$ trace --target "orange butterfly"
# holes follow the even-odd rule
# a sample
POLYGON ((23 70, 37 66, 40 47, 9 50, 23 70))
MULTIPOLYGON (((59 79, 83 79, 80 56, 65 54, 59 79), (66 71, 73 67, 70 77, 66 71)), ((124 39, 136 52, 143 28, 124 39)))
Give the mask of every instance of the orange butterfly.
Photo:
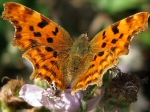
POLYGON ((108 69, 112 67, 118 63, 118 57, 125 54, 128 54, 129 50, 129 46, 131 42, 133 36, 139 32, 147 29, 147 24, 149 16, 149 12, 141 12, 124 19, 112 25, 100 32, 90 41, 88 39, 87 34, 83 34, 76 40, 70 37, 69 33, 60 26, 51 20, 37 12, 20 4, 12 2, 8 2, 4 4, 5 9, 2 16, 3 19, 8 20, 15 26, 16 30, 15 37, 13 45, 18 46, 21 50, 26 51, 23 56, 31 61, 34 67, 34 71, 31 76, 31 79, 39 78, 44 79, 49 82, 49 84, 55 83, 56 87, 64 92, 68 86, 71 86, 73 93, 79 90, 84 90, 90 85, 96 84, 101 87, 102 81, 103 75, 108 69))

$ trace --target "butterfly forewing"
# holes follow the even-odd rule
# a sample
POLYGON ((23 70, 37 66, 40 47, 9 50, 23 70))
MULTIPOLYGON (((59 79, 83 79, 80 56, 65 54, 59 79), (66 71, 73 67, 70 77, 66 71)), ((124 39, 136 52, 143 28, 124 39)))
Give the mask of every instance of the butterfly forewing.
POLYGON ((55 49, 64 49, 65 46, 66 48, 66 49, 71 46, 74 40, 70 36, 67 31, 66 31, 61 27, 51 20, 37 12, 20 4, 11 2, 9 2, 4 4, 5 10, 2 15, 3 19, 4 19, 8 20, 12 22, 16 28, 15 38, 13 43, 17 46, 22 50, 26 50, 31 47, 33 46, 42 45, 50 46, 54 48, 55 49))
POLYGON ((132 41, 133 36, 141 31, 143 31, 147 29, 148 27, 148 23, 149 13, 147 12, 141 12, 124 19, 110 26, 104 30, 100 32, 92 39, 90 43, 92 47, 92 49, 94 53, 98 53, 100 51, 105 51, 109 50, 112 51, 115 56, 118 57, 121 55, 126 54, 128 54, 129 46, 131 43, 131 39, 132 41))

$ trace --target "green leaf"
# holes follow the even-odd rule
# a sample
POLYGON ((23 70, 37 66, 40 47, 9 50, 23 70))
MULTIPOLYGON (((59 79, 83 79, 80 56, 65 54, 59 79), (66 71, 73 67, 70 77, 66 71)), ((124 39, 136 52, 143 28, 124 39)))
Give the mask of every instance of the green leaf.
POLYGON ((88 106, 86 102, 82 100, 81 101, 81 112, 87 112, 88 106))

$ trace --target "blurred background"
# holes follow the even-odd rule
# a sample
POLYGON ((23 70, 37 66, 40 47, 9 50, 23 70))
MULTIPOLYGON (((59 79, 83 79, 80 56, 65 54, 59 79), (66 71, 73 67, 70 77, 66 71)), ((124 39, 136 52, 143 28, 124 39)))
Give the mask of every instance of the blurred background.
MULTIPOLYGON (((139 12, 144 11, 150 12, 150 0, 31 0, 0 0, 0 13, 2 13, 4 8, 3 7, 4 2, 17 2, 22 4, 33 9, 50 18, 59 24, 68 31, 73 38, 79 37, 82 33, 87 32, 90 38, 92 38, 100 31, 110 25, 114 23, 131 15, 139 12)), ((3 77, 6 76, 10 78, 24 78, 26 82, 31 83, 29 77, 33 70, 30 62, 22 58, 22 53, 18 48, 13 46, 12 44, 14 31, 14 27, 7 21, 5 21, 0 18, 0 79, 2 80, 3 77)), ((120 58, 120 62, 118 66, 123 72, 127 72, 139 74, 137 75, 142 78, 147 77, 150 79, 150 29, 135 36, 132 42, 129 55, 123 56, 120 58)), ((132 103, 131 108, 132 112, 150 112, 150 83, 148 82, 147 84, 143 84, 138 94, 138 102, 132 103)), ((0 81, 1 88, 6 82, 4 81, 0 81)))

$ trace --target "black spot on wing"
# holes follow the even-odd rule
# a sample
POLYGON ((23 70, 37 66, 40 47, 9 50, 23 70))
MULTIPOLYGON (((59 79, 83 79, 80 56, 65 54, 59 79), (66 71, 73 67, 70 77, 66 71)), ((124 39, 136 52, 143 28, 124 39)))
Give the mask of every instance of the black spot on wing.
POLYGON ((53 35, 56 36, 59 31, 57 27, 55 27, 55 31, 52 31, 53 35))
POLYGON ((51 78, 48 76, 44 76, 44 79, 50 83, 52 82, 51 78))
POLYGON ((130 35, 127 37, 127 41, 130 41, 132 37, 132 35, 130 35))
POLYGON ((103 48, 106 47, 107 43, 106 45, 106 41, 105 43, 104 41, 101 47, 103 48))
POLYGON ((98 53, 98 56, 103 56, 104 55, 104 51, 102 51, 98 53))
POLYGON ((54 49, 50 47, 45 47, 45 50, 48 52, 52 52, 54 49))
POLYGON ((48 19, 42 16, 41 17, 41 21, 40 24, 39 22, 37 26, 41 28, 42 28, 48 25, 49 23, 49 21, 47 20, 48 19))
POLYGON ((116 49, 116 47, 112 47, 111 50, 112 51, 114 52, 116 49))
POLYGON ((93 61, 95 61, 97 57, 97 55, 95 55, 93 61))
POLYGON ((115 23, 117 24, 112 25, 112 30, 114 34, 120 33, 119 32, 119 31, 118 27, 119 23, 115 23))
POLYGON ((124 35, 122 32, 119 37, 120 40, 124 35))
POLYGON ((12 20, 12 23, 16 25, 19 24, 19 21, 15 20, 12 20))
POLYGON ((106 31, 103 31, 102 35, 102 39, 105 39, 106 37, 106 31))
POLYGON ((53 38, 49 37, 47 39, 48 44, 49 43, 53 43, 53 38))
POLYGON ((57 51, 54 51, 53 56, 54 57, 56 58, 58 54, 57 51))
POLYGON ((106 31, 103 31, 103 32, 102 36, 106 36, 106 31))
POLYGON ((34 31, 34 27, 33 26, 29 26, 29 30, 32 31, 34 31))
POLYGON ((114 44, 119 40, 117 39, 112 39, 111 43, 114 44))
POLYGON ((107 37, 105 36, 104 35, 102 39, 105 39, 107 37))
POLYGON ((47 71, 49 70, 49 67, 46 65, 44 65, 41 67, 47 71))
POLYGON ((93 64, 91 65, 90 65, 89 69, 93 68, 95 65, 93 64))
POLYGON ((40 66, 37 62, 35 65, 36 70, 37 69, 41 68, 40 67, 40 66))
POLYGON ((41 37, 42 36, 40 32, 33 32, 34 36, 37 37, 41 37))
POLYGON ((22 27, 18 25, 16 29, 17 29, 17 32, 21 32, 22 31, 22 27))
POLYGON ((36 40, 30 39, 29 40, 32 44, 32 46, 36 46, 38 42, 36 40))

